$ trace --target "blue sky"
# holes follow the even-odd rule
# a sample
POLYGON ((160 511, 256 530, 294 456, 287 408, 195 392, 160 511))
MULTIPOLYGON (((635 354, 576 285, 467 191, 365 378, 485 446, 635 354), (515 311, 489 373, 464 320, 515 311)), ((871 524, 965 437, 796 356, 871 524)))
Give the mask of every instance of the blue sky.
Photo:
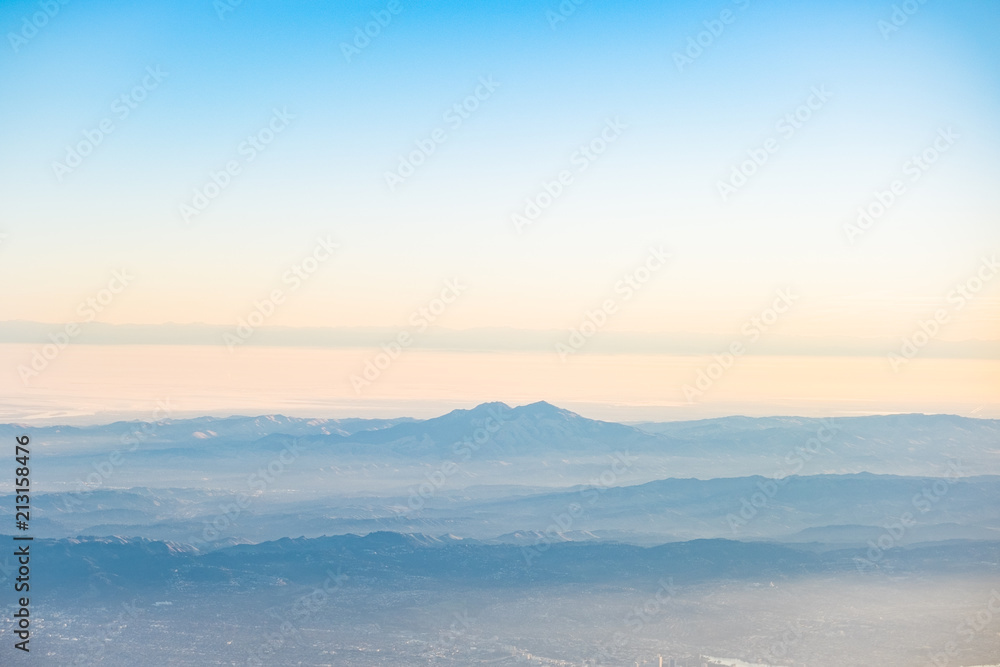
MULTIPOLYGON (((0 269, 2 319, 59 324, 73 318, 76 304, 106 283, 113 270, 128 266, 137 279, 98 319, 111 324, 233 323, 326 233, 335 236, 342 249, 268 323, 291 327, 398 327, 448 279, 460 275, 470 290, 440 323, 449 328, 503 327, 566 331, 655 245, 670 249, 673 263, 607 326, 617 332, 729 334, 785 286, 804 295, 783 335, 899 339, 1000 245, 997 213, 1000 6, 988 1, 925 2, 891 34, 892 2, 584 2, 557 24, 550 21, 558 2, 480 2, 392 3, 244 2, 221 14, 210 0, 148 5, 67 2, 31 37, 15 38, 44 2, 4 2, 0 20, 6 38, 0 52, 2 179, 0 269), (928 148, 947 127, 958 138, 854 244, 843 227, 902 175, 906 160, 928 148), (531 226, 518 235, 510 219, 566 169, 573 181, 531 226), (729 200, 720 199, 718 184, 768 140, 778 138, 778 148, 729 200), (178 210, 231 160, 241 171, 188 225, 178 210), (440 127, 446 137, 404 183, 390 191, 384 175, 440 127), (59 179, 52 164, 107 119, 115 127, 80 165, 59 179), (267 127, 276 110, 294 117, 251 162, 240 149, 247 137, 267 127), (781 136, 776 124, 819 89, 831 94, 791 136, 781 136), (596 139, 609 121, 625 128, 583 172, 573 163, 580 147, 596 139), (457 128, 447 121, 446 111, 474 94, 483 79, 499 84, 457 128), (114 101, 140 85, 150 69, 166 74, 123 119, 114 101), (392 19, 348 60, 343 51, 376 12, 392 19), (692 61, 679 70, 674 57, 713 25, 717 31, 692 61)), ((945 341, 998 340, 997 293, 992 285, 940 335, 945 341)))

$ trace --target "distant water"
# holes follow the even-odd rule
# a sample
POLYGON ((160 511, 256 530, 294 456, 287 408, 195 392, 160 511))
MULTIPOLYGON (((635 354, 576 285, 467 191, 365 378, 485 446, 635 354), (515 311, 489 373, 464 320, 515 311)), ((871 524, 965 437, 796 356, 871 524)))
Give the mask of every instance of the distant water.
POLYGON ((953 413, 967 416, 1000 417, 1000 361, 917 358, 896 374, 883 357, 746 356, 738 359, 691 404, 685 399, 682 387, 695 384, 700 370, 707 369, 713 358, 699 355, 577 354, 562 363, 557 355, 535 352, 482 353, 405 350, 369 384, 356 391, 350 376, 363 374, 366 363, 380 350, 247 347, 230 352, 225 346, 101 345, 70 345, 49 361, 46 368, 23 384, 16 367, 29 365, 38 346, 0 343, 0 421, 66 422, 79 423, 121 418, 151 419, 158 401, 168 401, 173 416, 279 413, 298 416, 435 416, 449 410, 498 399, 515 405, 543 399, 593 418, 621 421, 693 419, 734 414, 823 416, 897 412, 953 413))

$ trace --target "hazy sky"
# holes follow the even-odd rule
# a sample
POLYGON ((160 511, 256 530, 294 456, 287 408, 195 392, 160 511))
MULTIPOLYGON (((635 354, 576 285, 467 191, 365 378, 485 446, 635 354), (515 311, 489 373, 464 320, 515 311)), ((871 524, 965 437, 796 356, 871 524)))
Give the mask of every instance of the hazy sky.
MULTIPOLYGON (((503 327, 567 333, 610 300, 613 306, 592 340, 617 332, 709 335, 747 343, 746 324, 790 292, 795 303, 759 336, 878 339, 889 354, 939 310, 945 313, 931 338, 950 342, 1000 340, 1000 294, 990 268, 1000 244, 999 5, 989 0, 915 3, 913 15, 896 14, 892 2, 563 2, 511 2, 228 3, 194 0, 157 4, 69 2, 48 18, 37 2, 3 2, 0 12, 5 41, 0 50, 0 179, 6 190, 0 201, 0 318, 62 325, 89 318, 112 324, 200 323, 234 328, 277 289, 281 296, 263 324, 288 327, 374 327, 373 351, 392 330, 419 335, 420 308, 433 308, 450 281, 461 286, 432 323, 452 329, 503 327), (879 213, 864 230, 856 226, 859 206, 879 213), (80 306, 111 287, 115 293, 99 309, 80 306)), ((966 355, 996 357, 996 345, 966 355)))

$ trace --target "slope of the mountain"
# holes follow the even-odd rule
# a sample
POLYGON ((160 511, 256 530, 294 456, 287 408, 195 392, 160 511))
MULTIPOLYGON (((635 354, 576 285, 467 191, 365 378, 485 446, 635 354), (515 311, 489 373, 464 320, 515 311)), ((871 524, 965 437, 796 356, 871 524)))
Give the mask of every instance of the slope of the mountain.
POLYGON ((145 448, 175 445, 190 446, 205 446, 207 441, 233 441, 248 442, 273 434, 296 436, 335 434, 345 436, 365 430, 376 430, 417 421, 409 418, 377 419, 346 418, 342 419, 301 418, 278 415, 182 418, 166 418, 158 411, 150 421, 120 421, 107 424, 77 427, 73 426, 44 426, 38 427, 22 424, 0 424, 0 437, 12 437, 27 434, 41 447, 70 446, 75 450, 94 444, 104 444, 113 446, 130 445, 139 442, 145 448))
MULTIPOLYGON (((718 470, 717 475, 746 474, 767 465, 785 475, 798 473, 807 461, 814 467, 810 472, 854 472, 866 470, 907 474, 944 466, 949 458, 965 461, 982 473, 1000 472, 995 462, 1000 461, 1000 421, 941 415, 898 415, 821 419, 790 417, 755 418, 733 417, 686 422, 648 423, 633 426, 590 419, 542 401, 513 408, 503 403, 488 403, 425 420, 399 419, 303 419, 280 416, 168 419, 145 425, 139 422, 116 422, 105 426, 29 428, 17 425, 0 425, 0 435, 30 433, 41 456, 48 452, 83 457, 137 443, 132 460, 148 459, 160 468, 172 460, 222 458, 279 452, 293 445, 302 452, 327 457, 385 457, 427 461, 456 460, 497 461, 511 458, 550 457, 585 459, 623 453, 674 460, 692 470, 718 470)), ((73 467, 87 468, 85 461, 73 461, 73 467)), ((492 479, 488 483, 511 483, 492 479)))
MULTIPOLYGON (((350 456, 386 456, 433 459, 470 458, 492 460, 516 457, 574 456, 601 456, 623 452, 638 455, 710 460, 725 470, 738 470, 739 462, 773 460, 772 468, 792 475, 813 459, 827 471, 850 471, 909 472, 927 467, 929 461, 937 461, 944 467, 948 458, 971 461, 1000 460, 1000 422, 945 415, 899 415, 821 419, 790 417, 758 418, 737 417, 633 426, 589 419, 543 402, 512 408, 502 403, 484 404, 470 410, 456 410, 437 418, 346 434, 294 437, 275 434, 262 438, 253 446, 273 449, 293 441, 311 450, 350 456)), ((996 467, 979 472, 994 472, 996 467)))
MULTIPOLYGON (((478 458, 492 457, 538 456, 552 454, 594 455, 624 449, 665 452, 669 444, 665 439, 622 424, 592 420, 544 402, 511 408, 503 403, 486 403, 469 410, 454 410, 440 417, 345 435, 306 436, 295 439, 299 445, 314 450, 321 449, 336 453, 355 455, 386 454, 409 457, 427 456, 437 458, 474 456, 478 458)), ((276 443, 287 443, 290 439, 281 435, 274 435, 260 439, 258 445, 274 447, 276 443)))

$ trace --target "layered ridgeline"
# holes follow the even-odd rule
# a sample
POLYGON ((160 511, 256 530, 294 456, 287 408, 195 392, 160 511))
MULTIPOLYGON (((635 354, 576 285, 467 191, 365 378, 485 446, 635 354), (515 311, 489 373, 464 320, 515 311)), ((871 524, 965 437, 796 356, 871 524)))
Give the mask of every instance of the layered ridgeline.
MULTIPOLYGON (((405 495, 300 497, 286 492, 247 492, 172 488, 100 489, 83 493, 40 493, 33 497, 33 529, 39 537, 130 535, 193 544, 203 551, 238 542, 272 540, 287 536, 314 536, 381 531, 418 532, 513 544, 590 540, 611 540, 647 545, 666 541, 717 538, 744 540, 778 540, 790 543, 816 542, 857 546, 888 538, 890 547, 945 539, 1000 540, 1000 476, 982 476, 929 478, 863 474, 794 476, 776 480, 760 476, 704 480, 666 479, 635 485, 610 486, 585 484, 553 491, 513 487, 470 488, 446 495, 421 497, 419 485, 405 495)), ((0 519, 13 511, 14 496, 0 497, 0 519)))
MULTIPOLYGON (((736 417, 696 421, 628 425, 592 420, 543 402, 514 408, 495 402, 429 419, 300 419, 281 416, 175 419, 81 427, 0 426, 0 432, 31 435, 37 476, 33 525, 39 536, 130 535, 216 547, 236 541, 391 530, 404 533, 451 534, 483 540, 529 542, 547 534, 563 539, 602 539, 644 544, 703 538, 768 539, 863 544, 910 517, 894 544, 943 539, 994 539, 1000 522, 1000 488, 994 474, 1000 466, 998 421, 949 416, 905 415, 821 419, 736 417)), ((1 502, 0 515, 10 511, 13 502, 1 502)))
POLYGON ((724 540, 701 540, 645 547, 599 542, 521 546, 381 532, 368 535, 279 540, 200 553, 184 545, 132 538, 40 539, 33 544, 33 619, 38 629, 31 648, 56 664, 139 664, 151 654, 163 664, 330 664, 360 667, 385 664, 596 665, 657 664, 657 655, 675 656, 679 665, 823 665, 834 654, 846 664, 904 667, 920 664, 984 665, 995 656, 995 637, 987 632, 996 603, 1000 542, 952 542, 893 548, 873 563, 868 548, 820 549, 724 540))
POLYGON ((444 585, 485 588, 583 583, 590 585, 638 585, 670 577, 680 586, 720 580, 765 581, 841 573, 872 575, 952 574, 996 576, 999 572, 1000 541, 926 543, 890 550, 873 568, 866 548, 820 549, 769 543, 722 540, 698 540, 645 547, 604 542, 556 543, 539 546, 492 544, 446 536, 376 532, 364 536, 348 535, 313 538, 288 538, 255 544, 234 545, 203 554, 185 544, 124 537, 41 539, 34 546, 39 599, 48 600, 73 597, 104 599, 133 596, 181 594, 195 586, 223 591, 238 587, 249 589, 270 585, 318 586, 333 573, 345 581, 379 587, 436 583, 444 585))
POLYGON ((102 426, 29 428, 19 425, 0 425, 0 434, 31 433, 39 457, 48 456, 43 490, 148 486, 188 486, 197 478, 203 487, 245 489, 249 474, 270 464, 279 480, 267 486, 325 493, 385 491, 420 483, 427 474, 446 477, 447 490, 474 485, 566 486, 591 482, 618 462, 620 482, 636 483, 664 478, 809 475, 865 472, 898 475, 949 476, 957 466, 962 474, 1000 474, 1000 422, 944 415, 904 415, 817 419, 790 417, 760 418, 733 417, 694 421, 629 425, 593 420, 543 402, 513 408, 497 402, 428 419, 303 419, 278 416, 183 419, 165 418, 150 422, 119 422, 102 426))
MULTIPOLYGON (((430 419, 300 419, 280 416, 172 419, 78 427, 0 426, 8 436, 28 434, 32 440, 32 591, 39 652, 60 664, 139 664, 151 653, 172 664, 654 664, 657 655, 675 656, 680 665, 722 664, 815 665, 841 655, 845 664, 985 664, 995 653, 995 638, 980 620, 1000 599, 1000 499, 999 422, 942 415, 903 415, 823 419, 735 417, 687 422, 623 424, 592 420, 542 402, 516 408, 496 402, 430 419)), ((13 525, 14 496, 0 496, 0 521, 13 525)), ((0 584, 14 573, 13 556, 0 557, 0 584)))

